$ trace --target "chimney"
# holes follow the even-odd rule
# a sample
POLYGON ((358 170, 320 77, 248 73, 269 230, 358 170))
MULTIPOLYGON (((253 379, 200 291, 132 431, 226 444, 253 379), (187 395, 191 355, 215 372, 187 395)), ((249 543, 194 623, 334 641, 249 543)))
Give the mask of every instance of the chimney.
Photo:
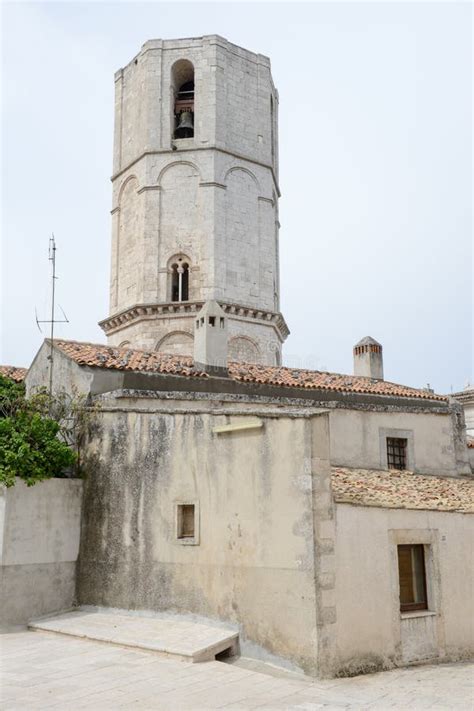
POLYGON ((365 337, 356 344, 353 349, 354 367, 354 375, 369 377, 374 379, 383 380, 383 353, 382 345, 374 339, 370 337, 365 337))
POLYGON ((228 331, 226 314, 215 300, 206 301, 196 316, 194 334, 194 365, 205 372, 218 377, 227 377, 228 331))

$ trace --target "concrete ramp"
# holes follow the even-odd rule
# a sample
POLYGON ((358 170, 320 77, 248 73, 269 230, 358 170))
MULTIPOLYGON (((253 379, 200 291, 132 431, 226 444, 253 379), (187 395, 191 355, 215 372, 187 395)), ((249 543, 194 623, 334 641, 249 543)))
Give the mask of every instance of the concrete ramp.
POLYGON ((229 656, 238 653, 238 633, 198 622, 194 622, 179 616, 148 616, 121 613, 83 610, 79 610, 61 614, 50 618, 34 621, 29 624, 30 630, 38 630, 99 641, 116 645, 150 651, 166 656, 192 662, 201 662, 214 660, 216 655, 226 652, 229 656))

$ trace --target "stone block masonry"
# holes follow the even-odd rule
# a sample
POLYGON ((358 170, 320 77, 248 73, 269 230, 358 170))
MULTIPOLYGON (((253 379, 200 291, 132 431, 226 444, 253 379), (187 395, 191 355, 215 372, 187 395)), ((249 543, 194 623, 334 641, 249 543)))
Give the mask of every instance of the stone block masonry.
POLYGON ((210 299, 234 307, 229 316, 229 349, 231 358, 275 365, 281 363, 281 346, 289 331, 279 311, 278 181, 277 95, 267 58, 237 47, 217 36, 179 40, 150 40, 128 66, 116 73, 116 90, 110 300, 110 317, 100 323, 113 345, 129 344, 133 347, 188 354, 192 349, 192 330, 182 317, 191 302, 199 304, 210 299), (185 66, 194 80, 194 136, 177 140, 174 136, 174 101, 185 66), (184 310, 169 309, 165 318, 148 311, 146 320, 130 317, 133 308, 176 304, 176 294, 173 290, 173 265, 179 260, 187 267, 188 292, 178 301, 184 310), (255 310, 258 325, 241 318, 241 309, 255 310))

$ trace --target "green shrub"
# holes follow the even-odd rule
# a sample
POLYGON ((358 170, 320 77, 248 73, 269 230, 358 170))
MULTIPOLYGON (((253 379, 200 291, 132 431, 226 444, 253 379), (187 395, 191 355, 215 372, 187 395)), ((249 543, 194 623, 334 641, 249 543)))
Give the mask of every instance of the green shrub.
POLYGON ((43 417, 37 413, 19 412, 14 417, 6 417, 0 420, 0 481, 8 487, 14 485, 16 476, 21 478, 30 486, 47 478, 64 476, 65 470, 76 462, 76 455, 67 445, 58 438, 60 427, 59 423, 47 417, 43 417))
POLYGON ((51 397, 43 390, 30 398, 26 398, 23 384, 19 384, 6 377, 0 376, 0 483, 8 487, 15 485, 15 477, 20 477, 30 486, 42 480, 54 477, 66 477, 71 467, 75 465, 77 476, 79 468, 80 450, 86 436, 93 408, 88 408, 84 398, 71 396, 64 393, 51 397))
POLYGON ((14 414, 16 411, 24 406, 25 398, 25 388, 23 383, 18 383, 9 378, 0 375, 0 417, 5 417, 14 414))

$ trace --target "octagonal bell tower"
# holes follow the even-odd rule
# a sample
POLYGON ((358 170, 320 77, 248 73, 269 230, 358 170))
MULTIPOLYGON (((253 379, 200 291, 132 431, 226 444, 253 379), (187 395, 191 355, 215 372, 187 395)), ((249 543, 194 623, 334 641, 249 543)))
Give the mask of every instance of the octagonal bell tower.
POLYGON ((116 73, 110 308, 110 316, 100 323, 111 344, 192 355, 194 318, 206 300, 216 300, 228 318, 228 346, 230 359, 268 364, 281 363, 281 346, 289 331, 279 310, 278 177, 278 95, 272 80, 269 59, 236 46, 215 35, 200 38, 148 41, 127 66, 116 73))

